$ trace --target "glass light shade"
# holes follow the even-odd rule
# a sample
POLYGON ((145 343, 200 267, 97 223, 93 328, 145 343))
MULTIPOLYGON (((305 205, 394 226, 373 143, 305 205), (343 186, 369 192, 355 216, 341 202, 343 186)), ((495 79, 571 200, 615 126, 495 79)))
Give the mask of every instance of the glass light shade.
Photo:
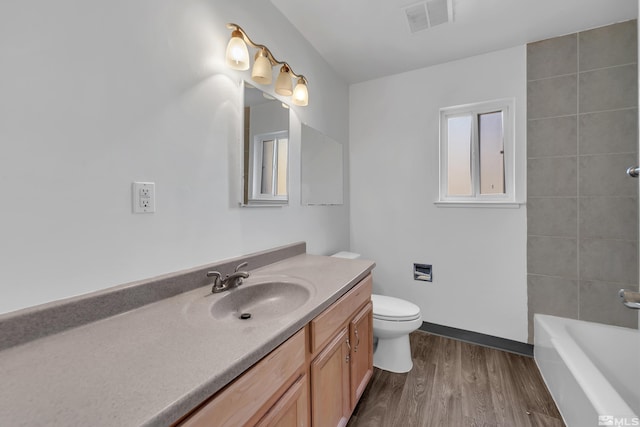
POLYGON ((308 89, 305 82, 303 78, 299 78, 297 83, 293 92, 292 102, 296 105, 301 106, 308 106, 308 89))
POLYGON ((247 47, 242 37, 242 33, 238 30, 232 31, 232 36, 228 44, 226 51, 226 62, 229 67, 236 70, 247 70, 249 67, 249 56, 247 47))
POLYGON ((255 56, 255 60, 254 65, 252 71, 252 80, 260 84, 267 85, 271 84, 272 80, 272 66, 270 61, 267 57, 264 49, 260 49, 255 56))
POLYGON ((291 77, 289 73, 289 69, 285 64, 281 69, 276 81, 275 93, 286 96, 291 96, 293 92, 291 77))

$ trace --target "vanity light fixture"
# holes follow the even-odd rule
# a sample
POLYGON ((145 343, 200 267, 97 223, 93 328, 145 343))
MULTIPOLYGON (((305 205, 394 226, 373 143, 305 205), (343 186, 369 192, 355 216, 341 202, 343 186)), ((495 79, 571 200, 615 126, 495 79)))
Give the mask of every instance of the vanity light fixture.
POLYGON ((275 92, 281 95, 286 96, 291 96, 293 93, 293 88, 291 79, 290 70, 286 64, 281 67, 280 72, 278 76, 276 81, 275 92))
POLYGON ((303 78, 299 78, 297 83, 293 91, 292 101, 295 105, 304 106, 308 106, 308 89, 305 81, 303 78))
POLYGON ((259 49, 255 56, 255 60, 254 65, 252 71, 252 80, 260 84, 267 85, 271 84, 272 80, 272 68, 271 63, 267 57, 265 49, 259 49))
POLYGON ((240 31, 236 30, 232 32, 231 38, 227 46, 226 53, 226 62, 229 67, 236 70, 247 70, 249 67, 249 56, 247 47, 243 39, 243 35, 240 31))
POLYGON ((275 92, 284 96, 292 96, 292 103, 299 106, 308 106, 308 80, 302 75, 296 74, 291 68, 289 64, 285 62, 277 60, 266 46, 254 43, 248 36, 241 27, 236 24, 230 23, 226 26, 232 31, 231 38, 227 47, 226 54, 226 64, 233 69, 240 70, 248 70, 250 61, 247 44, 257 50, 251 75, 253 81, 263 85, 268 85, 272 83, 272 68, 275 66, 281 66, 280 71, 275 84, 275 92), (292 83, 292 78, 296 79, 297 83, 294 90, 292 83))

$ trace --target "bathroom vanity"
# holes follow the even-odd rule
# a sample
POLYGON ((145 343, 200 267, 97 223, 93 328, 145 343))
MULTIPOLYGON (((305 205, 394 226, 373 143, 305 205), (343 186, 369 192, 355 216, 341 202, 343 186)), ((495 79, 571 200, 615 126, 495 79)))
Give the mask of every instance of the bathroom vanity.
POLYGON ((226 426, 233 427, 246 425, 308 427, 312 418, 314 426, 341 426, 346 424, 373 372, 372 330, 372 306, 371 301, 372 279, 369 275, 276 349, 197 409, 178 425, 186 427, 209 426, 226 426))
POLYGON ((0 366, 3 380, 0 385, 0 425, 111 425, 115 426, 220 425, 300 426, 345 424, 372 373, 371 271, 375 263, 365 260, 347 260, 306 254, 304 242, 155 278, 0 316, 0 366), (226 275, 245 260, 251 275, 239 289, 212 295, 207 271, 217 270, 226 275), (253 312, 253 317, 243 320, 237 314, 245 309, 253 312), (234 301, 250 299, 251 305, 236 307, 234 301), (270 297, 268 305, 260 299, 270 297))

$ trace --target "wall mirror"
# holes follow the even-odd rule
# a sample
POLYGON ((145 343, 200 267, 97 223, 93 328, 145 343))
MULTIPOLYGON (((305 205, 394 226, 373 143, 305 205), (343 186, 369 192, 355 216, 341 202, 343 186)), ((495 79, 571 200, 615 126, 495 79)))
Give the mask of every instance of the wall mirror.
POLYGON ((245 82, 244 87, 244 130, 243 204, 248 206, 253 205, 284 205, 288 203, 289 124, 289 108, 280 101, 245 82))
POLYGON ((343 205, 343 145, 310 126, 302 124, 301 161, 301 201, 303 205, 343 205))

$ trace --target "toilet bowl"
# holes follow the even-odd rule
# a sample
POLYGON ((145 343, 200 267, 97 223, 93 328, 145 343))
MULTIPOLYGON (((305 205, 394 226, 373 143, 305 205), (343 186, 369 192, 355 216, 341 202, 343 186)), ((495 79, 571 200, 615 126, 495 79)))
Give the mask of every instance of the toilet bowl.
POLYGON ((402 373, 410 371, 413 366, 410 347, 409 334, 419 328, 422 324, 422 317, 419 307, 412 303, 401 299, 387 296, 372 294, 373 310, 373 333, 377 343, 374 353, 374 366, 391 372, 402 373))
MULTIPOLYGON (((375 367, 392 372, 401 373, 410 371, 413 366, 409 338, 409 334, 419 328, 422 324, 422 316, 418 306, 410 302, 394 297, 372 294, 373 310, 373 322, 374 350, 373 363, 375 367)), ((332 256, 336 257, 352 259, 360 258, 359 254, 348 252, 340 252, 332 256)))

